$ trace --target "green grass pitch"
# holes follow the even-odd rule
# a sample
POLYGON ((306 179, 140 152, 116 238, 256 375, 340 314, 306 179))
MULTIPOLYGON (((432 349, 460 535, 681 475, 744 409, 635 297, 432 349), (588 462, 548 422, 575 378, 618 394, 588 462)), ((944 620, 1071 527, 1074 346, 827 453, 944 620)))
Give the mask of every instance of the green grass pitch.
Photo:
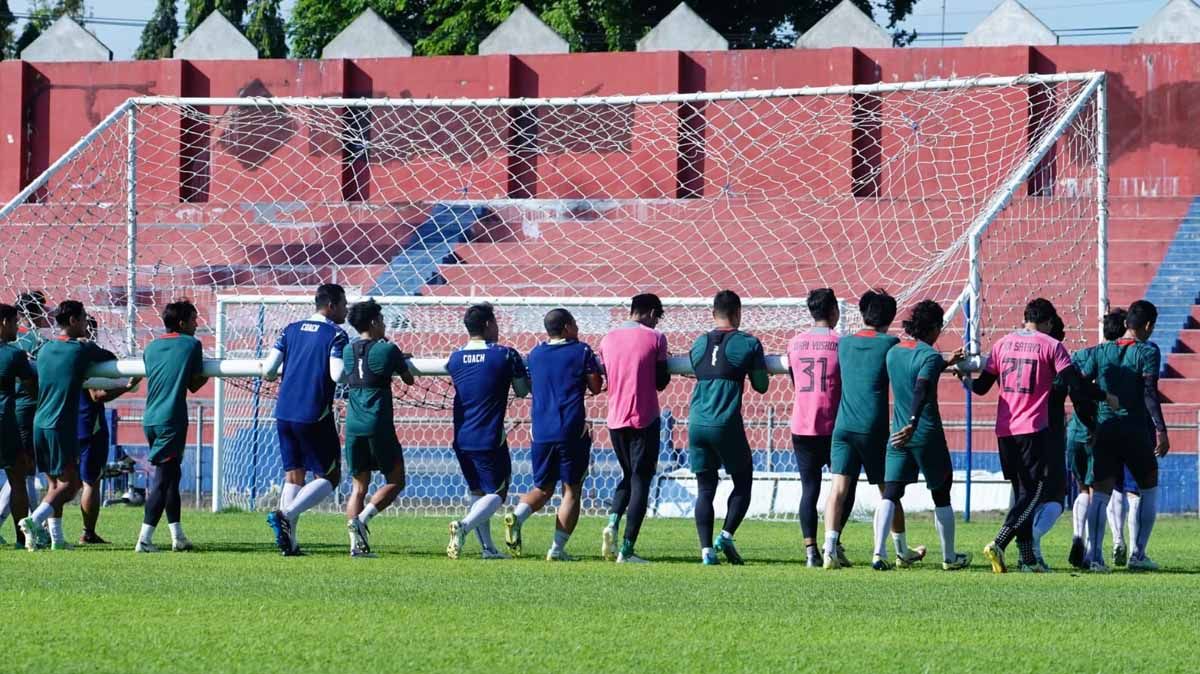
MULTIPOLYGON (((114 545, 63 552, 0 551, 0 607, 4 638, 0 672, 245 672, 249 673, 466 671, 575 672, 827 671, 854 672, 1061 672, 1196 671, 1200 666, 1200 521, 1192 517, 1161 518, 1150 551, 1165 569, 1155 574, 1081 575, 1065 571, 1070 522, 1064 517, 1045 543, 1055 574, 993 576, 979 551, 996 529, 994 518, 958 526, 959 547, 977 558, 970 571, 947 573, 931 562, 922 568, 884 573, 867 570, 870 526, 854 522, 845 534, 854 569, 831 572, 803 568, 796 524, 749 521, 737 536, 746 567, 700 567, 693 528, 689 520, 646 520, 639 552, 657 563, 633 568, 598 561, 601 519, 583 519, 569 549, 586 559, 570 565, 541 560, 552 533, 552 519, 538 515, 526 525, 527 557, 510 561, 481 561, 471 540, 468 558, 454 562, 444 557, 445 519, 382 516, 372 524, 377 560, 348 559, 343 517, 306 514, 298 530, 309 557, 284 559, 275 553, 262 514, 185 512, 184 527, 202 550, 193 554, 135 555, 130 551, 141 519, 137 509, 107 508, 98 528, 114 545)), ((912 515, 908 538, 939 553, 929 514, 912 515)), ((66 524, 77 533, 78 513, 70 512, 66 524)), ((165 524, 157 535, 160 545, 168 539, 165 524)), ((499 517, 493 531, 501 541, 499 517)))

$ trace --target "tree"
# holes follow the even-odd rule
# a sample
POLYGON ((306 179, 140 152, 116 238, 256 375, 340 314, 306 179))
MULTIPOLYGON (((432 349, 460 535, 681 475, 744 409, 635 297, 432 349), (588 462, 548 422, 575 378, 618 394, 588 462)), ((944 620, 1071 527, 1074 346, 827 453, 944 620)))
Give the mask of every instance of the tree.
POLYGON ((344 0, 340 3, 327 0, 296 0, 287 25, 287 33, 291 43, 291 55, 297 58, 315 58, 319 56, 323 48, 367 8, 371 8, 400 33, 409 38, 419 34, 425 29, 427 7, 441 0, 367 0, 344 0))
POLYGON ((245 30, 245 34, 251 43, 255 45, 261 58, 283 58, 287 56, 287 48, 284 23, 280 15, 280 0, 254 0, 249 10, 249 16, 245 30))
POLYGON ((175 41, 178 35, 178 29, 176 0, 158 0, 155 11, 142 33, 141 41, 134 55, 135 59, 142 60, 170 58, 173 53, 175 41))
POLYGON ((78 22, 82 23, 87 12, 86 3, 82 0, 58 0, 52 4, 49 0, 34 0, 31 4, 29 11, 30 16, 27 20, 12 50, 13 56, 19 58, 20 53, 27 47, 46 29, 56 20, 65 14, 78 22))
POLYGON ((14 35, 12 30, 12 26, 15 22, 15 17, 10 10, 7 0, 0 0, 0 59, 9 57, 14 41, 14 35))
POLYGON ((193 31, 214 11, 219 11, 235 26, 241 29, 243 17, 247 4, 247 0, 187 0, 186 27, 185 33, 189 34, 193 31))

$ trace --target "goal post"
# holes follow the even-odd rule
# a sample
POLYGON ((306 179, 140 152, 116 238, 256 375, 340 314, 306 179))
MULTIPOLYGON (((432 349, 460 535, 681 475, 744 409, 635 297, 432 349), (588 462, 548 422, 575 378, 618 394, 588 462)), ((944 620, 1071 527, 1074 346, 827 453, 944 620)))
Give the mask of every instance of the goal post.
MULTIPOLYGON (((208 373, 218 377, 219 408, 237 396, 269 397, 269 384, 257 379, 281 319, 306 315, 292 300, 324 282, 341 283, 351 295, 380 297, 395 311, 437 321, 444 335, 456 334, 460 309, 473 298, 492 297, 532 339, 543 307, 557 303, 617 320, 619 299, 647 290, 669 298, 698 331, 710 320, 701 305, 719 288, 735 289, 768 321, 788 315, 790 332, 804 324, 803 296, 812 287, 831 287, 850 307, 866 288, 881 287, 895 295, 902 309, 921 299, 935 299, 948 309, 945 350, 965 341, 973 354, 983 352, 993 336, 1019 324, 1020 308, 1032 293, 1050 297, 1063 315, 1072 347, 1091 340, 1107 306, 1107 117, 1104 73, 1059 73, 764 90, 623 96, 484 99, 217 98, 136 97, 125 101, 0 209, 0 225, 9 247, 0 264, 11 289, 44 289, 52 300, 82 299, 100 320, 99 342, 126 358, 95 372, 137 373, 140 348, 154 335, 164 303, 186 296, 200 308, 208 373)), ((435 384, 450 342, 423 352, 415 367, 432 375, 398 401, 398 417, 442 414, 446 403, 445 381, 435 384)), ((406 322, 394 330, 405 341, 406 322)))

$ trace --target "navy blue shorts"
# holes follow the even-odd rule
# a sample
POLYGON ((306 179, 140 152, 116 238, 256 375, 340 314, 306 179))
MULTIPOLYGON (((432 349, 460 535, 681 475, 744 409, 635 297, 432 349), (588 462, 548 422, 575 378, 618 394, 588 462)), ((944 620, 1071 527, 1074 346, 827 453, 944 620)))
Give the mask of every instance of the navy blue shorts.
POLYGON ((105 430, 94 434, 90 439, 84 438, 79 439, 80 454, 79 461, 80 478, 83 482, 92 483, 98 481, 101 473, 108 460, 110 449, 109 435, 105 430))
POLYGON ((332 414, 319 421, 308 423, 276 420, 281 458, 284 471, 303 469, 323 477, 336 473, 339 467, 340 455, 340 441, 332 414))
POLYGON ((531 453, 533 478, 535 486, 544 491, 552 491, 559 480, 566 484, 580 484, 588 471, 592 441, 591 435, 587 435, 571 441, 543 443, 532 442, 531 453))
POLYGON ((1139 496, 1140 492, 1136 480, 1128 467, 1123 464, 1119 464, 1117 471, 1117 476, 1114 483, 1114 490, 1139 496))
POLYGON ((464 451, 455 447, 454 451, 464 477, 470 491, 486 494, 506 494, 511 480, 512 468, 511 456, 506 444, 497 449, 482 451, 464 451))

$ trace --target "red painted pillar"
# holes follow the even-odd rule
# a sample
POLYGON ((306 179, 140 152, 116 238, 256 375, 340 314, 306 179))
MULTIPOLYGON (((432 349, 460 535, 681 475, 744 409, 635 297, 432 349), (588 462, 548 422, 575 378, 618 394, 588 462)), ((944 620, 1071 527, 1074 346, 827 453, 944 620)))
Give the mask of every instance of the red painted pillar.
POLYGON ((28 140, 26 132, 26 120, 27 100, 29 89, 26 63, 18 60, 0 61, 0 91, 4 92, 5 99, 0 107, 0 203, 6 202, 18 193, 28 182, 27 168, 28 162, 28 140))

